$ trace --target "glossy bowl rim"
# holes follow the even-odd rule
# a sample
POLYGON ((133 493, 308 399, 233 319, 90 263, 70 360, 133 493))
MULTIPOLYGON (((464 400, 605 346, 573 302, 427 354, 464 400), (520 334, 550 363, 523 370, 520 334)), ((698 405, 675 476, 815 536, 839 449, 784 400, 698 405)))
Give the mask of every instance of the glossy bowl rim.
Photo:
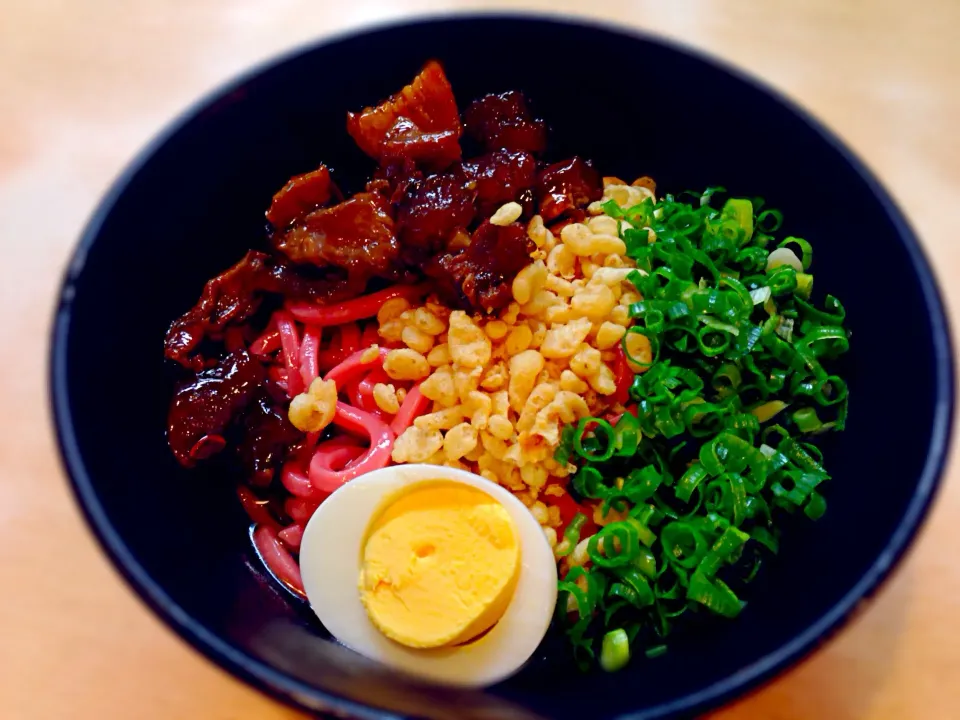
POLYGON ((157 617, 198 652, 246 683, 283 702, 308 711, 344 713, 362 720, 399 720, 402 716, 350 700, 294 679, 247 654, 212 633, 191 617, 151 578, 123 542, 100 503, 83 462, 68 402, 66 338, 71 318, 76 279, 83 271, 86 255, 121 196, 162 146, 222 99, 263 74, 323 46, 375 32, 416 26, 496 20, 589 28, 628 37, 637 42, 653 44, 708 65, 761 92, 802 121, 852 167, 882 207, 908 253, 922 289, 935 356, 935 404, 933 428, 924 466, 910 502, 887 544, 860 579, 823 616, 778 649, 704 687, 672 701, 620 715, 617 720, 648 720, 705 711, 743 695, 797 663, 833 636, 884 583, 909 549, 924 521, 937 494, 948 459, 952 434, 955 388, 951 330, 937 280, 927 256, 901 210, 864 162, 843 142, 801 106, 764 81, 716 56, 652 32, 583 16, 551 13, 494 11, 423 15, 378 23, 327 34, 260 61, 205 93, 154 135, 117 176, 88 219, 61 280, 59 299, 53 318, 48 371, 48 389, 60 458, 75 498, 90 529, 120 575, 157 617))

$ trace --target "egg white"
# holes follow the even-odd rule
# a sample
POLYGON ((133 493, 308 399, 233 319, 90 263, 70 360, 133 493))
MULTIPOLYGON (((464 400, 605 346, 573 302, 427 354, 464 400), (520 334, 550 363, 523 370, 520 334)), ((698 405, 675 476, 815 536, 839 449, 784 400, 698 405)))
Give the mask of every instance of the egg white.
POLYGON ((305 527, 300 550, 301 575, 309 604, 325 627, 345 646, 365 656, 405 672, 440 683, 465 687, 480 687, 498 682, 517 672, 534 653, 550 624, 557 598, 557 572, 553 553, 538 522, 520 500, 503 488, 473 473, 439 466, 418 464, 392 466, 357 477, 339 488, 323 502, 305 527), (483 637, 463 646, 425 650, 408 648, 386 638, 371 622, 361 601, 358 586, 364 541, 368 525, 384 501, 400 489, 420 482, 446 480, 476 487, 500 502, 515 523, 520 544, 521 563, 517 585, 509 606, 495 626, 483 637))

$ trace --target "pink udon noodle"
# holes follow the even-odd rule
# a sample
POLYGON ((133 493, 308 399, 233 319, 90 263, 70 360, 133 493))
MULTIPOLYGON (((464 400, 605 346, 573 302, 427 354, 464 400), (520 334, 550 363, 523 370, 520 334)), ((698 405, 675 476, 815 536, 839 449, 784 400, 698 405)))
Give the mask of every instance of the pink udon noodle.
MULTIPOLYGON (((287 457, 279 473, 280 498, 260 499, 248 485, 237 489, 240 501, 254 525, 251 535, 257 553, 272 575, 298 595, 303 594, 297 557, 305 525, 326 497, 351 479, 389 464, 394 440, 431 404, 415 384, 392 381, 382 367, 389 345, 380 340, 375 315, 385 301, 399 297, 413 300, 424 296, 425 286, 397 286, 333 306, 322 306, 306 302, 291 302, 274 312, 262 334, 249 344, 249 351, 266 363, 268 376, 290 399, 309 388, 316 378, 335 381, 340 395, 332 425, 321 433, 310 433, 287 457), (374 387, 379 383, 392 383, 407 392, 395 416, 383 411, 374 400, 374 387), (385 345, 372 355, 368 351, 373 345, 385 345)), ((242 348, 244 339, 239 333, 228 341, 242 348)))

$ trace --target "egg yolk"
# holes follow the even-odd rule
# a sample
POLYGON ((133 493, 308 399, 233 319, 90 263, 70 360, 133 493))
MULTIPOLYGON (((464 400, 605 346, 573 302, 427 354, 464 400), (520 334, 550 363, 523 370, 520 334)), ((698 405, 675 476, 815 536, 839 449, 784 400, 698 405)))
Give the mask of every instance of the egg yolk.
POLYGON ((433 482, 415 486, 390 503, 370 526, 364 546, 359 586, 362 601, 371 621, 386 637, 411 648, 434 648, 461 644, 472 640, 493 626, 504 613, 514 592, 520 568, 520 550, 516 527, 504 506, 478 488, 451 482, 433 482))

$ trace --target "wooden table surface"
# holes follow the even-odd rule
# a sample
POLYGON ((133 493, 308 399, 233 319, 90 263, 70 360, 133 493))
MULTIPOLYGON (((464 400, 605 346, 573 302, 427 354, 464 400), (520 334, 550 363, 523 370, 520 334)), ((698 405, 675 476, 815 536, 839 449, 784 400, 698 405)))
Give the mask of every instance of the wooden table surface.
MULTIPOLYGON (((0 445, 0 716, 7 719, 183 718, 265 720, 301 717, 227 676, 186 646, 155 619, 124 585, 94 544, 67 492, 51 436, 45 389, 46 343, 56 284, 81 226, 110 181, 138 148, 187 103, 252 63, 327 32, 418 12, 461 9, 455 0, 352 0, 342 3, 300 0, 8 0, 0 7, 0 445)), ((647 28, 703 48, 759 75, 799 100, 847 140, 876 171, 913 221, 945 285, 960 276, 960 78, 960 4, 955 0, 723 0, 594 0, 587 2, 484 3, 483 7, 535 7, 572 12, 589 7, 598 17, 647 28)), ((938 503, 913 554, 871 608, 817 656, 714 717, 756 720, 960 718, 960 468, 954 463, 938 503)), ((891 357, 876 359, 897 366, 909 361, 909 353, 891 338, 891 357)), ((960 317, 960 287, 945 289, 954 317, 960 317)))

